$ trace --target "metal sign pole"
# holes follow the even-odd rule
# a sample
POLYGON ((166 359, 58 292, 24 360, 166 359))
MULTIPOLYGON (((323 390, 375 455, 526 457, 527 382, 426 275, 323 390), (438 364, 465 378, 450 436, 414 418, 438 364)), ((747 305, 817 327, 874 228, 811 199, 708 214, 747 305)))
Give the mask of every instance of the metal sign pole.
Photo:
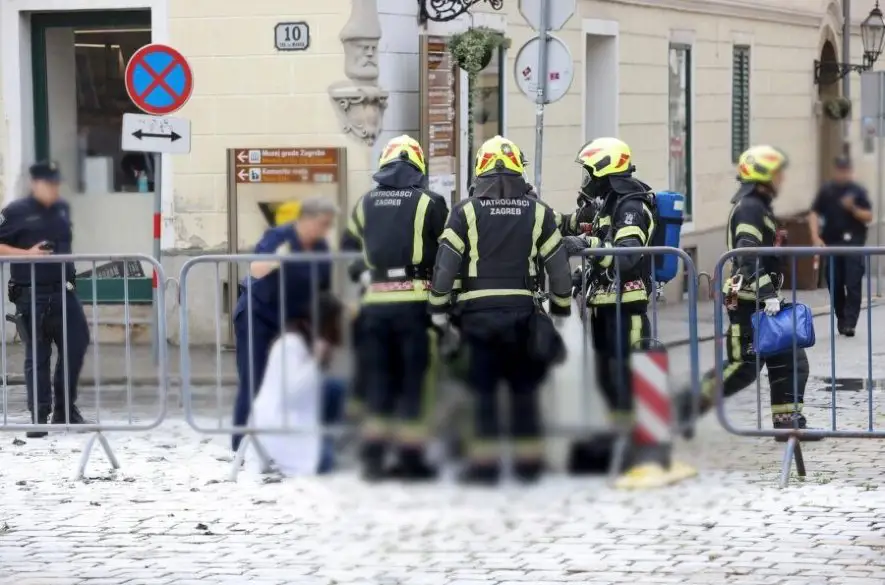
MULTIPOLYGON (((154 191, 153 226, 153 256, 160 264, 161 254, 161 246, 162 188, 162 154, 154 153, 154 191)), ((154 365, 158 365, 160 343, 159 334, 160 319, 166 317, 159 314, 160 294, 164 294, 166 284, 159 282, 159 276, 155 269, 153 277, 152 344, 152 353, 154 365)))
POLYGON ((541 0, 539 31, 540 44, 539 49, 536 103, 536 125, 535 148, 535 170, 534 179, 536 192, 541 196, 543 143, 544 131, 544 113, 546 98, 546 87, 548 75, 547 56, 549 29, 549 0, 541 0))

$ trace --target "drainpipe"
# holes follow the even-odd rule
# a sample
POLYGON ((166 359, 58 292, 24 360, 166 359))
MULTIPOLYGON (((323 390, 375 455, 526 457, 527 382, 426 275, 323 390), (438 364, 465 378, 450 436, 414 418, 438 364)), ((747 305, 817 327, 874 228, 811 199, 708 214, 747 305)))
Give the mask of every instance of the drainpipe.
MULTIPOLYGON (((851 0, 842 0, 843 15, 842 38, 842 55, 839 61, 846 64, 851 62, 850 54, 851 52, 851 0)), ((851 151, 850 137, 851 125, 851 116, 843 121, 842 133, 843 141, 843 155, 850 157, 851 151)), ((843 96, 847 99, 851 99, 851 74, 843 76, 842 83, 842 90, 843 96)), ((832 161, 826 161, 829 165, 832 161)))

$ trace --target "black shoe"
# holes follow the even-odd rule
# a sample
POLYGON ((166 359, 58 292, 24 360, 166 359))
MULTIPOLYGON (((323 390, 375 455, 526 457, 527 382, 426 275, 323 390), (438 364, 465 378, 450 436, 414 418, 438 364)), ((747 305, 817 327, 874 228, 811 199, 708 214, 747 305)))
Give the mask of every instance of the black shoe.
POLYGON ((542 461, 538 460, 532 460, 518 461, 514 462, 514 475, 519 482, 527 484, 533 484, 539 482, 544 470, 544 465, 542 461))
MULTIPOLYGON (((678 394, 674 399, 674 408, 677 419, 677 424, 684 439, 689 440, 693 439, 695 432, 694 424, 698 421, 694 418, 694 395, 689 389, 678 394)), ((713 405, 712 400, 702 395, 699 400, 698 407, 697 418, 699 418, 712 409, 713 405)))
MULTIPOLYGON (((793 430, 797 429, 808 430, 816 430, 814 429, 808 429, 806 419, 802 414, 794 414, 792 415, 775 415, 776 417, 781 416, 773 421, 773 428, 778 429, 793 430)), ((823 440, 821 436, 802 437, 801 442, 815 442, 823 440)), ((774 438, 777 442, 784 443, 788 441, 790 435, 781 435, 774 438)))
POLYGON ((381 442, 372 441, 363 443, 361 450, 360 457, 362 465, 362 471, 361 475, 364 480, 368 482, 375 482, 382 481, 389 478, 389 473, 385 466, 387 453, 385 444, 381 442))
POLYGON ((574 442, 570 447, 567 469, 570 475, 602 475, 607 473, 611 464, 613 455, 615 438, 612 434, 599 434, 588 439, 584 439, 574 442))
POLYGON ((490 487, 496 486, 500 481, 501 470, 500 465, 496 464, 471 464, 461 471, 458 477, 459 483, 466 485, 472 485, 490 487))
POLYGON ((424 456, 424 450, 421 448, 404 448, 399 451, 397 464, 388 472, 389 477, 406 481, 414 482, 434 481, 438 476, 438 470, 434 467, 426 463, 424 456))
POLYGON ((842 332, 843 335, 847 337, 854 337, 855 335, 855 328, 851 327, 845 327, 842 332))
POLYGON ((79 410, 76 406, 71 406, 66 414, 65 409, 59 408, 52 411, 52 424, 68 424, 73 425, 92 424, 91 421, 84 418, 79 410))
MULTIPOLYGON (((36 424, 49 424, 50 411, 49 407, 44 409, 39 409, 36 417, 32 414, 32 422, 36 424)), ((26 431, 26 438, 42 438, 48 435, 48 431, 26 431)))

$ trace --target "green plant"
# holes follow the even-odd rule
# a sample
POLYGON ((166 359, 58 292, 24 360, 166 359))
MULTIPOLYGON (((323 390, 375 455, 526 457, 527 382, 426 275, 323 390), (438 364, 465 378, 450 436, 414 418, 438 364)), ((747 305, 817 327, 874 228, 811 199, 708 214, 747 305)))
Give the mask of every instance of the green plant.
POLYGON ((449 50, 455 63, 468 74, 468 102, 467 106, 468 142, 469 148, 473 150, 474 116, 475 103, 481 99, 479 86, 477 80, 479 74, 491 61, 496 49, 507 48, 510 44, 509 40, 500 32, 486 27, 474 27, 450 37, 448 45, 449 50))
POLYGON ((852 104, 850 99, 841 96, 826 100, 823 104, 823 109, 826 116, 833 120, 843 120, 848 118, 851 114, 852 104))

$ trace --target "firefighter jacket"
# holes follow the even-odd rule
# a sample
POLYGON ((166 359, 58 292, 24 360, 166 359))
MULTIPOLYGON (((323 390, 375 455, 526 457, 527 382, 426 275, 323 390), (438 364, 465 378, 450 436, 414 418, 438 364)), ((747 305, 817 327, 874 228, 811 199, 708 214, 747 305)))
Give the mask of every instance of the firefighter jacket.
MULTIPOLYGON (((650 197, 652 192, 649 186, 629 175, 619 175, 606 178, 601 190, 603 202, 592 224, 590 235, 606 248, 641 248, 649 245, 656 225, 650 197)), ((587 303, 592 306, 604 306, 624 303, 647 304, 652 293, 652 259, 638 250, 636 254, 600 256, 595 257, 590 289, 587 295, 587 303)))
MULTIPOLYGON (((342 250, 362 250, 364 267, 371 272, 371 283, 361 301, 365 304, 409 302, 421 302, 427 300, 434 259, 437 255, 438 241, 445 224, 448 209, 444 197, 426 190, 426 177, 406 162, 395 162, 377 172, 373 177, 378 185, 358 200, 350 216, 342 243, 342 250)), ((359 268, 353 267, 351 277, 359 268)))
POLYGON ((533 307, 539 287, 539 266, 544 266, 549 278, 551 314, 567 316, 570 312, 571 277, 567 255, 561 244, 562 237, 557 227, 552 209, 527 193, 525 180, 519 175, 498 173, 477 178, 472 196, 454 206, 442 235, 434 269, 430 298, 430 311, 436 313, 446 313, 455 301, 459 311, 533 307), (459 290, 456 300, 451 298, 453 289, 459 290))
MULTIPOLYGON (((744 184, 732 200, 733 206, 729 216, 727 228, 727 247, 729 251, 741 248, 764 247, 773 247, 777 245, 777 224, 771 205, 771 197, 758 191, 756 187, 750 184, 744 184)), ((759 300, 777 297, 779 291, 781 278, 781 262, 777 256, 738 255, 732 258, 731 280, 725 282, 723 288, 724 293, 732 293, 731 284, 735 277, 739 277, 741 284, 737 292, 737 300, 755 302, 758 294, 759 300)))

